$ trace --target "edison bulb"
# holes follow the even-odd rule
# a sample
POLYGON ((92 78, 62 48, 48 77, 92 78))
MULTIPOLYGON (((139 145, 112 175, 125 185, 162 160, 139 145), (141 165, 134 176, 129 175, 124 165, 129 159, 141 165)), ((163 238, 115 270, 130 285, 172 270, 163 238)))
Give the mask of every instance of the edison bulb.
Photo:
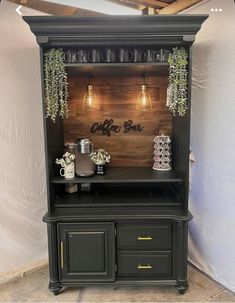
POLYGON ((83 109, 86 110, 92 109, 94 107, 95 99, 95 95, 94 91, 93 86, 92 84, 88 84, 86 93, 83 100, 83 109))
POLYGON ((145 110, 152 109, 152 104, 150 95, 148 91, 147 86, 146 84, 141 84, 141 91, 138 97, 137 109, 143 109, 145 110))

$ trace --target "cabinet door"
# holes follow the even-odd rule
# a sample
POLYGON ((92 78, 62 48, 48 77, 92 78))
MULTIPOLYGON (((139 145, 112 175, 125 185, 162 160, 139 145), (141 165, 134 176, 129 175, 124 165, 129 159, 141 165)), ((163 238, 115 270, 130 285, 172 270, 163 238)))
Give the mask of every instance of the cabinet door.
POLYGON ((76 223, 66 224, 62 223, 58 225, 58 245, 59 251, 60 281, 70 281, 78 282, 113 281, 115 272, 115 244, 114 223, 97 223, 93 224, 87 223, 76 223))

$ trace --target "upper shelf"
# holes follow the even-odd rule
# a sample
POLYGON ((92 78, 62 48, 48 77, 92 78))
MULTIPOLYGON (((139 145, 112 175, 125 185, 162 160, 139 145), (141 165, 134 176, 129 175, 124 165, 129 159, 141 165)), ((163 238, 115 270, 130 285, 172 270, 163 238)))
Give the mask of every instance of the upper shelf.
POLYGON ((55 177, 50 180, 51 183, 182 183, 183 179, 174 171, 168 171, 164 172, 159 171, 155 171, 150 168, 142 167, 120 167, 118 168, 109 168, 106 175, 102 176, 98 175, 94 175, 90 177, 76 177, 73 179, 65 179, 61 177, 55 177))
POLYGON ((118 77, 123 76, 141 76, 143 73, 147 76, 168 76, 169 72, 168 69, 170 65, 166 62, 158 62, 154 63, 82 63, 78 64, 78 63, 65 64, 66 70, 70 76, 75 76, 79 74, 79 76, 87 76, 89 73, 96 77, 104 75, 113 76, 113 77, 118 76, 118 77))

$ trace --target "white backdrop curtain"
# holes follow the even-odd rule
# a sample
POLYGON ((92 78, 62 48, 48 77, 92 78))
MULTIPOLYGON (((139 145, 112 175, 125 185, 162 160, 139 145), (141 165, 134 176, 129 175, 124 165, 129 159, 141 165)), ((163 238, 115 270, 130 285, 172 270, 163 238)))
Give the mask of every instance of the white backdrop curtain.
MULTIPOLYGON (((40 82, 39 50, 34 37, 31 33, 29 27, 15 11, 18 5, 5 1, 1 1, 0 6, 0 106, 0 138, 1 142, 0 151, 0 212, 1 216, 0 223, 0 283, 16 277, 26 271, 39 267, 47 262, 47 255, 46 224, 42 224, 42 216, 46 211, 46 193, 42 114, 40 82)), ((38 15, 40 12, 24 8, 23 13, 29 15, 38 15)))
POLYGON ((213 0, 204 2, 182 13, 193 14, 211 14, 197 36, 192 53, 193 60, 192 103, 191 145, 196 161, 192 166, 192 182, 190 198, 190 208, 195 218, 189 223, 189 260, 208 275, 225 286, 235 291, 235 184, 235 83, 235 5, 233 0, 213 0), (222 8, 222 12, 212 12, 211 9, 222 8))

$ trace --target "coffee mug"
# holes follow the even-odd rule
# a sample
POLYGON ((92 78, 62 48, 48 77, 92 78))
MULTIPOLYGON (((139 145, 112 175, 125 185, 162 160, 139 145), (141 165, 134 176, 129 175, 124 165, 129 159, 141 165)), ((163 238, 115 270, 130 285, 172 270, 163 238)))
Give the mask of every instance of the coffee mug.
POLYGON ((161 62, 167 62, 169 57, 169 53, 170 53, 168 49, 160 49, 161 62))
POLYGON ((90 49, 87 54, 88 56, 88 61, 92 63, 100 62, 100 50, 98 49, 90 49))
POLYGON ((115 62, 115 50, 110 48, 108 48, 104 50, 101 53, 101 61, 103 62, 107 62, 107 63, 111 62, 115 62))
POLYGON ((68 50, 64 52, 64 59, 65 63, 71 63, 75 62, 75 57, 76 51, 74 50, 68 50))
POLYGON ((66 179, 71 179, 75 177, 75 169, 74 164, 73 162, 69 164, 64 167, 63 166, 60 170, 60 175, 66 179))
POLYGON ((161 49, 157 49, 159 50, 155 50, 154 53, 154 61, 157 62, 161 62, 162 58, 162 54, 161 49))
POLYGON ((132 62, 134 59, 134 55, 132 50, 125 49, 121 48, 120 50, 119 48, 119 61, 122 62, 132 62))
POLYGON ((87 63, 88 59, 87 61, 88 57, 87 59, 87 51, 83 49, 81 49, 74 54, 75 62, 80 63, 87 63))
POLYGON ((133 52, 133 62, 142 62, 142 53, 143 53, 141 49, 134 49, 133 52))
POLYGON ((147 62, 154 62, 155 60, 155 56, 154 58, 155 52, 153 49, 147 49, 145 52, 144 61, 147 62))

